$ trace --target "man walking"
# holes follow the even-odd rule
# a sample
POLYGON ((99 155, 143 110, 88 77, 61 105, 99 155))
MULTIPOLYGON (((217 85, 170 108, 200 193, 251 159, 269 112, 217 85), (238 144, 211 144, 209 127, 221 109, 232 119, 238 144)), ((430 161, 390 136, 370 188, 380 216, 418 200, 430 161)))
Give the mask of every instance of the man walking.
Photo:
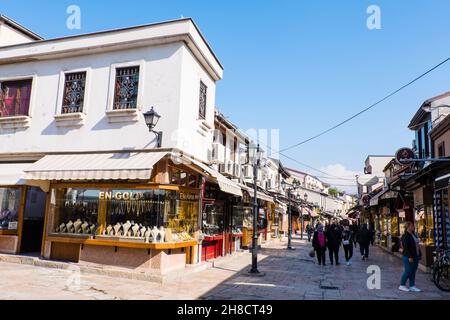
POLYGON ((360 251, 362 258, 363 261, 368 259, 369 255, 369 249, 370 241, 371 237, 370 232, 367 227, 367 224, 363 224, 361 228, 358 233, 358 240, 360 248, 360 251))
POLYGON ((329 253, 330 264, 333 265, 333 255, 336 265, 339 265, 339 250, 341 242, 341 234, 337 225, 333 222, 326 233, 327 242, 329 253))
POLYGON ((308 224, 306 228, 308 238, 308 242, 311 242, 311 238, 314 232, 313 228, 311 224, 308 224))

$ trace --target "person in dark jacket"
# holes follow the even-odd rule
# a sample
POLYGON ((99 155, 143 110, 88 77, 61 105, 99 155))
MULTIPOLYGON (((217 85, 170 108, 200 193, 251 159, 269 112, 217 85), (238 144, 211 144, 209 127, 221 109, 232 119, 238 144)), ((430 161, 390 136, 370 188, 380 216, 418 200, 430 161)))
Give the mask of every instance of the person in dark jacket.
POLYGON ((315 231, 313 236, 312 245, 314 249, 315 250, 319 265, 326 265, 325 259, 326 245, 326 238, 323 225, 319 223, 317 226, 317 231, 315 231))
POLYGON ((368 259, 369 255, 369 249, 370 241, 371 237, 370 232, 367 227, 367 224, 363 224, 360 229, 358 233, 358 242, 360 247, 360 251, 362 258, 363 261, 368 259))
POLYGON ((354 245, 356 249, 358 241, 357 237, 359 229, 358 230, 358 225, 356 224, 352 224, 352 228, 351 228, 353 233, 354 239, 354 245))
POLYGON ((306 230, 308 238, 308 242, 311 242, 311 239, 314 232, 314 229, 311 224, 309 224, 306 226, 306 230))
POLYGON ((418 267, 419 261, 421 257, 421 253, 419 245, 419 240, 415 233, 415 225, 411 222, 406 222, 405 227, 405 231, 401 239, 401 247, 403 252, 403 256, 404 272, 402 276, 400 285, 399 290, 403 291, 420 292, 422 291, 415 286, 415 278, 418 267), (406 283, 409 278, 409 287, 410 288, 406 287, 406 283))
POLYGON ((333 265, 333 255, 336 265, 339 265, 339 250, 341 243, 341 234, 338 227, 335 223, 332 223, 329 228, 327 232, 326 230, 327 245, 329 253, 330 264, 333 265))
POLYGON ((349 226, 345 226, 342 235, 343 246, 345 254, 345 258, 348 266, 352 265, 351 264, 351 259, 353 255, 353 248, 354 236, 352 231, 349 226))

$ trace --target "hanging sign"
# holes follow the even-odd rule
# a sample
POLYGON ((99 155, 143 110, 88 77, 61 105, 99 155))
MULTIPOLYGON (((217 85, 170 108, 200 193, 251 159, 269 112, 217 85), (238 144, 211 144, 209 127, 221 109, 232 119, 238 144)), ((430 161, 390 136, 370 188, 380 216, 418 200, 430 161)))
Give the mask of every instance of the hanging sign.
POLYGON ((415 154, 413 150, 409 148, 400 148, 396 153, 395 159, 398 164, 404 166, 410 165, 414 162, 412 160, 416 159, 415 158, 415 154))

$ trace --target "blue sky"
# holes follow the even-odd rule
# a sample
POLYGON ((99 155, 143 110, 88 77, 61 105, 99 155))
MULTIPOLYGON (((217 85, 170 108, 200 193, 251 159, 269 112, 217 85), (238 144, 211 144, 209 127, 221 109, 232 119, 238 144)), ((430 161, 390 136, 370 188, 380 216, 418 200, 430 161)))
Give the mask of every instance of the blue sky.
MULTIPOLYGON (((359 111, 439 62, 450 56, 450 25, 448 21, 450 1, 442 0, 427 1, 413 0, 383 1, 379 0, 305 1, 141 1, 137 0, 117 1, 50 1, 0 0, 0 13, 7 15, 45 37, 49 38, 148 23, 181 17, 193 17, 225 68, 225 78, 218 84, 217 107, 243 129, 254 128, 280 129, 281 147, 289 146, 314 134, 359 111), (82 30, 66 29, 66 8, 72 4, 80 6, 82 13, 82 30), (366 26, 367 6, 377 4, 381 8, 382 30, 369 30, 366 26)), ((408 122, 424 100, 450 90, 450 62, 381 105, 334 132, 286 153, 302 162, 336 175, 350 176, 356 171, 361 171, 367 154, 393 154, 399 147, 410 146, 414 134, 407 129, 408 122)), ((286 165, 322 175, 292 162, 281 158, 286 165)))

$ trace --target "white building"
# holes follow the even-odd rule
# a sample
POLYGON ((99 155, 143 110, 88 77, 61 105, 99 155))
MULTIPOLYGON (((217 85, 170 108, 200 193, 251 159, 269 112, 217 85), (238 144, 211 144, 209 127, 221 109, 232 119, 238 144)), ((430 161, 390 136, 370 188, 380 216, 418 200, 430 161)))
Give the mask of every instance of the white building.
POLYGON ((215 100, 216 82, 222 79, 223 69, 218 59, 192 20, 185 19, 55 39, 43 40, 30 31, 2 17, 0 21, 0 196, 0 251, 11 253, 38 251, 46 258, 118 265, 153 272, 164 273, 204 259, 208 252, 197 246, 202 218, 201 214, 205 192, 205 184, 210 184, 225 195, 240 198, 243 194, 239 185, 208 166, 212 162, 215 119, 215 100), (160 116, 159 122, 145 123, 144 114, 153 108, 160 116), (30 244, 23 235, 32 231, 43 235, 43 239, 33 239, 30 244), (27 224, 31 216, 38 218, 39 224, 27 224), (150 128, 161 135, 149 132, 148 124, 154 124, 150 128), (39 206, 25 204, 36 200, 39 206), (114 252, 114 243, 121 249, 114 252))

